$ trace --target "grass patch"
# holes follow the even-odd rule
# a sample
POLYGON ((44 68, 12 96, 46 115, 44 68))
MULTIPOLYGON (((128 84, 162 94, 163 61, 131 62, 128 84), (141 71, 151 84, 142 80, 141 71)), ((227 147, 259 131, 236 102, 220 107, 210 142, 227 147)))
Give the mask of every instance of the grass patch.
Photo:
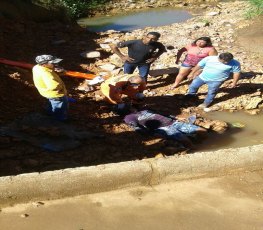
POLYGON ((248 0, 250 4, 250 8, 248 10, 245 15, 246 18, 249 19, 256 17, 263 14, 263 0, 248 0))

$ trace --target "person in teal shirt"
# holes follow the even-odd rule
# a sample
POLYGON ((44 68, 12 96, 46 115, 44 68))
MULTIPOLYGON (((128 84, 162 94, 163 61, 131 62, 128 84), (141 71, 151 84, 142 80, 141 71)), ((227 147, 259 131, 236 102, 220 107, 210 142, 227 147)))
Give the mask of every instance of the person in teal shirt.
POLYGON ((233 55, 230 53, 222 53, 218 56, 209 56, 200 61, 197 65, 188 76, 189 79, 194 79, 190 85, 186 96, 194 96, 202 85, 207 84, 208 86, 208 92, 206 97, 203 103, 198 106, 205 109, 210 106, 214 99, 220 87, 224 81, 228 79, 231 73, 233 73, 233 81, 230 87, 233 88, 235 87, 240 77, 241 67, 240 69, 240 64, 237 60, 233 59, 233 55), (199 73, 201 69, 203 69, 202 73, 198 76, 196 76, 196 73, 199 73))

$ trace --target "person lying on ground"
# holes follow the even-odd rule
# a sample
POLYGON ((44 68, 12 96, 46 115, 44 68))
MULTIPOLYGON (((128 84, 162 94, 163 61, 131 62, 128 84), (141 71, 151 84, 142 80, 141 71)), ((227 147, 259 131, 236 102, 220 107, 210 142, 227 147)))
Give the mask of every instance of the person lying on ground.
POLYGON ((120 110, 124 109, 126 105, 123 100, 121 96, 126 95, 131 103, 134 104, 140 103, 144 98, 144 96, 143 92, 146 88, 146 83, 139 75, 131 74, 124 74, 115 77, 111 77, 101 84, 101 91, 102 93, 106 98, 108 102, 114 105, 116 110, 120 110))
POLYGON ((177 54, 176 61, 175 63, 178 64, 181 57, 184 52, 187 52, 187 54, 179 70, 179 71, 178 75, 177 75, 174 83, 171 88, 173 89, 179 86, 179 85, 187 76, 191 71, 193 67, 195 67, 199 61, 208 56, 215 56, 217 55, 217 51, 212 45, 211 39, 208 37, 200 37, 192 43, 180 49, 177 54))
POLYGON ((166 51, 165 46, 157 40, 162 36, 157 32, 150 32, 141 39, 136 40, 132 40, 116 43, 118 44, 111 44, 110 46, 113 52, 117 54, 124 62, 124 73, 128 74, 132 74, 137 67, 140 75, 147 83, 147 78, 150 68, 151 64, 162 54, 166 51), (128 47, 128 55, 124 55, 119 49, 124 47, 128 47))
POLYGON ((240 64, 237 60, 233 59, 233 55, 230 53, 222 53, 218 56, 210 56, 203 59, 198 64, 189 75, 188 78, 195 80, 190 84, 189 89, 186 95, 188 97, 195 96, 198 90, 202 85, 207 84, 208 86, 208 92, 206 97, 203 103, 198 107, 205 109, 210 106, 214 99, 222 83, 228 79, 231 73, 233 73, 233 81, 229 88, 235 88, 240 76, 240 70, 241 72, 240 64), (202 73, 198 76, 200 69, 203 69, 202 73))
POLYGON ((181 143, 186 147, 193 148, 193 143, 189 137, 198 134, 205 134, 207 130, 199 126, 193 124, 194 120, 188 123, 187 122, 179 121, 177 118, 169 116, 164 116, 160 114, 153 112, 149 110, 142 110, 144 111, 135 112, 125 116, 124 119, 125 123, 132 127, 136 131, 161 136, 165 138, 175 140, 181 143))
POLYGON ((68 104, 67 91, 65 86, 63 82, 59 76, 59 73, 63 72, 63 69, 56 66, 62 59, 57 58, 51 55, 40 55, 35 58, 37 65, 34 66, 32 70, 33 74, 33 78, 34 84, 40 94, 44 97, 48 99, 48 113, 53 116, 58 120, 63 121, 67 120, 68 116, 68 104))

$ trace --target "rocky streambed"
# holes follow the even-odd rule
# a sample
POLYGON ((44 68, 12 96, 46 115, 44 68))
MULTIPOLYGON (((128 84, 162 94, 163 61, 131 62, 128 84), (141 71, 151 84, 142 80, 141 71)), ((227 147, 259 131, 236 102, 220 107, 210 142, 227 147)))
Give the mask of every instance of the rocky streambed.
MULTIPOLYGON (((166 82, 155 88, 157 90, 151 90, 150 95, 160 96, 185 94, 189 84, 182 84, 177 90, 170 90, 169 87, 176 75, 176 70, 179 66, 175 64, 176 53, 180 48, 202 36, 210 36, 218 52, 231 52, 238 61, 240 61, 242 68, 242 75, 237 88, 233 89, 227 88, 231 80, 225 82, 220 92, 217 96, 216 103, 217 110, 245 110, 253 114, 258 113, 262 107, 263 98, 262 95, 263 69, 260 57, 263 53, 256 53, 255 50, 251 50, 247 43, 242 44, 239 40, 238 31, 247 29, 252 22, 245 19, 245 14, 246 10, 249 6, 247 2, 241 1, 235 1, 233 2, 222 2, 208 8, 207 5, 203 4, 203 12, 190 19, 183 23, 177 23, 170 25, 159 27, 149 27, 128 32, 112 31, 107 31, 100 34, 104 37, 97 40, 103 51, 110 52, 109 43, 115 43, 120 41, 140 38, 144 34, 150 31, 157 31, 161 33, 160 41, 167 47, 167 52, 162 55, 152 66, 151 78, 148 84, 151 89, 151 82, 166 82)), ((97 61, 94 65, 115 74, 121 70, 122 63, 117 55, 111 55, 109 58, 97 61)), ((205 93, 207 89, 203 87, 200 92, 205 93)))

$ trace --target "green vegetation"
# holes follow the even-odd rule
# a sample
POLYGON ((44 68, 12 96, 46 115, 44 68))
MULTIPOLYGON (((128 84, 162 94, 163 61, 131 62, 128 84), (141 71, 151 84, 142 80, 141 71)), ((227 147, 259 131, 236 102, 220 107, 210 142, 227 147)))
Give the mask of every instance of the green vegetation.
POLYGON ((249 19, 263 14, 263 0, 247 0, 250 2, 251 6, 249 10, 247 11, 245 16, 249 19))
POLYGON ((105 0, 59 0, 60 4, 65 8, 70 17, 75 18, 79 18, 79 17, 87 15, 88 13, 89 12, 100 7, 101 6, 105 3, 105 0))
POLYGON ((108 0, 35 0, 31 1, 37 4, 49 9, 63 9, 70 18, 74 18, 74 19, 82 17, 89 15, 92 10, 101 8, 106 2, 108 0))

